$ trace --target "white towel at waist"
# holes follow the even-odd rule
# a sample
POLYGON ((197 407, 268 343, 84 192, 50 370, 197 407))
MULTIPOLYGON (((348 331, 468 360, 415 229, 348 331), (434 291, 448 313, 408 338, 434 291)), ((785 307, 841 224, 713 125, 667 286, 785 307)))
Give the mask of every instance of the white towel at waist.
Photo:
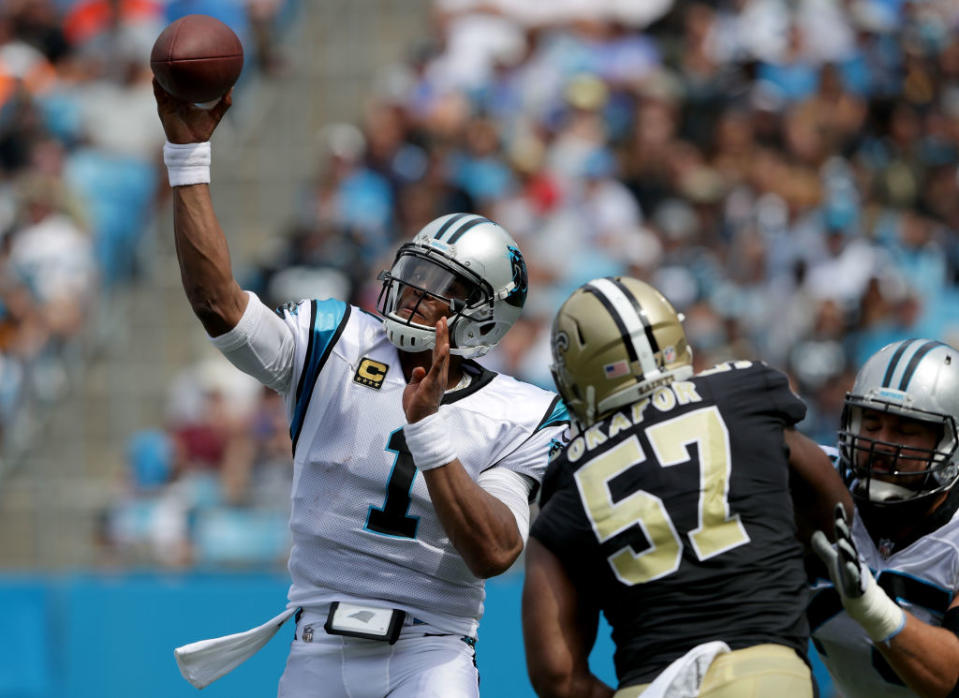
POLYGON ((710 665, 717 655, 730 651, 729 645, 721 641, 713 641, 698 645, 674 661, 640 694, 640 698, 697 698, 704 677, 710 665))
POLYGON ((261 625, 246 631, 225 636, 198 641, 176 648, 174 654, 181 673, 185 679, 198 689, 206 686, 234 669, 258 651, 276 634, 279 629, 295 612, 296 608, 289 608, 278 615, 261 625))

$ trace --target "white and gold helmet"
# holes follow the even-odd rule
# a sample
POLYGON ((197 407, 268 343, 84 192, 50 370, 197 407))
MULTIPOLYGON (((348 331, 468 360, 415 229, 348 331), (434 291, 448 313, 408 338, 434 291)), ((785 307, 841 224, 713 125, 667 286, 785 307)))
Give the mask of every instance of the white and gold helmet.
POLYGON ((400 350, 414 352, 432 349, 435 343, 435 328, 414 322, 412 315, 405 317, 397 311, 404 286, 412 288, 423 298, 428 296, 450 304, 449 327, 452 354, 471 358, 482 356, 498 343, 520 315, 526 299, 528 286, 526 265, 517 244, 505 229, 483 216, 466 213, 454 213, 437 218, 423 227, 411 241, 400 247, 390 270, 381 272, 377 278, 383 282, 378 304, 389 340, 400 350))
POLYGON ((681 324, 682 318, 663 295, 647 283, 628 277, 611 277, 593 280, 577 289, 562 306, 554 319, 552 331, 553 375, 557 388, 578 426, 585 429, 614 410, 643 398, 665 383, 690 377, 692 373, 692 355, 681 324))

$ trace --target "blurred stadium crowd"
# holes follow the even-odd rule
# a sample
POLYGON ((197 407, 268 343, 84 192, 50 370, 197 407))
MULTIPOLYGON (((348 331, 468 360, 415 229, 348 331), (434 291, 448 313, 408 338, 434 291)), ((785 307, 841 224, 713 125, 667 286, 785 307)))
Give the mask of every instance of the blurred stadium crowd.
MULTIPOLYGON (((375 273, 390 265, 395 247, 435 216, 457 210, 480 212, 505 226, 518 239, 530 268, 528 312, 484 363, 549 388, 549 326, 553 313, 573 288, 596 276, 627 273, 656 284, 682 312, 699 369, 728 358, 760 358, 788 372, 810 410, 802 430, 823 443, 833 443, 844 392, 861 361, 888 341, 926 335, 959 345, 959 8, 946 0, 714 0, 710 2, 436 0, 431 29, 371 89, 361 120, 326 127, 322 160, 270 253, 245 263, 244 285, 273 305, 305 297, 338 297, 374 311, 379 288, 375 273)), ((120 2, 123 32, 98 32, 80 8, 97 2, 6 1, 0 24, 0 229, 4 230, 0 275, 0 415, 15 412, 20 385, 77 333, 98 285, 109 285, 135 271, 136 239, 158 196, 159 133, 142 50, 169 17, 150 2, 120 2)), ((290 447, 281 403, 236 373, 199 364, 171 389, 171 422, 130 438, 130 491, 103 519, 104 548, 120 558, 171 564, 281 563, 284 559, 290 447)), ((264 70, 277 69, 274 51, 258 50, 264 70)))
POLYGON ((281 0, 166 2, 159 0, 5 0, 0 6, 0 431, 5 445, 31 430, 31 420, 67 388, 70 355, 77 352, 81 330, 91 324, 96 299, 137 278, 137 247, 163 193, 159 156, 163 135, 156 118, 148 57, 154 38, 170 20, 194 10, 220 16, 259 49, 251 51, 254 63, 273 70, 275 54, 262 27, 281 5, 281 0))
POLYGON ((46 411, 67 389, 83 355, 95 351, 99 325, 110 312, 110 299, 143 276, 142 245, 159 205, 168 193, 159 152, 164 140, 152 93, 149 54, 153 41, 167 23, 189 12, 215 15, 235 29, 247 46, 247 73, 258 70, 270 74, 282 69, 273 38, 280 14, 295 3, 291 0, 4 0, 0 5, 0 439, 3 461, 12 460, 37 437, 46 411))

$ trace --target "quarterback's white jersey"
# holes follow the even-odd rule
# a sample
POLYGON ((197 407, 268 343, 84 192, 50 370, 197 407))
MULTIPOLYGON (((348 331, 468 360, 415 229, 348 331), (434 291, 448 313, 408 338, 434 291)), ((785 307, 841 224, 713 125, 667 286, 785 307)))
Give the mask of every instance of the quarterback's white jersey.
MULTIPOLYGON (((924 622, 939 625, 959 586, 959 511, 955 513, 939 527, 902 549, 885 556, 876 547, 857 510, 853 519, 851 532, 859 553, 874 574, 879 585, 903 608, 924 622)), ((903 697, 915 695, 894 672, 863 630, 843 609, 838 595, 829 579, 818 579, 815 583, 808 611, 808 615, 814 643, 833 679, 846 698, 864 698, 903 697)), ((834 458, 838 455, 833 448, 824 448, 834 458)))
MULTIPOLYGON (((401 609, 447 632, 474 636, 483 610, 484 588, 451 543, 433 509, 423 477, 418 473, 406 448, 402 428, 406 423, 401 396, 406 385, 397 350, 388 340, 379 318, 336 300, 310 301, 282 307, 282 316, 295 338, 293 377, 284 395, 290 420, 294 451, 291 524, 293 544, 289 565, 292 578, 289 604, 314 608, 335 601, 362 601, 401 609)), ((469 386, 446 394, 439 409, 445 413, 454 450, 472 479, 491 467, 506 468, 540 482, 553 440, 560 438, 569 416, 556 394, 486 370, 474 362, 464 362, 471 379, 469 386)))

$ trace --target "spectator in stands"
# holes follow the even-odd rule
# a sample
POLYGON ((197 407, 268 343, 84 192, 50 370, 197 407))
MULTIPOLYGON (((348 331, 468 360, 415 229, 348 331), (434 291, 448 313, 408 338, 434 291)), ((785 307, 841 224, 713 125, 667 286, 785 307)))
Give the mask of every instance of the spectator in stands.
POLYGON ((83 326, 96 289, 96 265, 90 236, 70 210, 69 195, 62 181, 43 175, 25 177, 21 182, 19 199, 23 207, 20 225, 12 231, 9 243, 9 262, 14 273, 26 282, 42 312, 52 339, 63 341, 75 336, 83 326))

